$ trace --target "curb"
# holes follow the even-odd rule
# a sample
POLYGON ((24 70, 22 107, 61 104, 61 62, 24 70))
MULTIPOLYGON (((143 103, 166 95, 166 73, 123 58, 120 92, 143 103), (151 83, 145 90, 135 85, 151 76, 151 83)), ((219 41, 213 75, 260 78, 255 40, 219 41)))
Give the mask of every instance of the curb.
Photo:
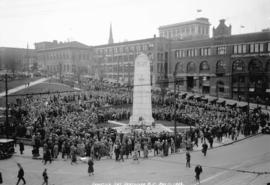
MULTIPOLYGON (((218 148, 226 146, 231 145, 233 144, 247 139, 261 135, 262 135, 262 133, 258 133, 256 134, 247 136, 241 139, 231 142, 227 143, 217 146, 213 147, 214 148, 210 148, 207 150, 212 150, 218 148)), ((193 152, 197 152, 202 150, 193 150, 195 151, 190 151, 193 152)))

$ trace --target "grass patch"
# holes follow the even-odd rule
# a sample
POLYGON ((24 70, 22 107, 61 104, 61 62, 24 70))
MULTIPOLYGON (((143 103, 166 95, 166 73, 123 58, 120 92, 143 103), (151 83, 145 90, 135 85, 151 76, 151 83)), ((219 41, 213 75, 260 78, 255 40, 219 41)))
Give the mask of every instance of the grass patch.
MULTIPOLYGON (((41 78, 42 77, 32 77, 34 78, 29 78, 18 80, 16 80, 8 81, 8 89, 12 89, 19 86, 24 85, 26 84, 24 83, 35 81, 41 78)), ((0 92, 6 91, 5 90, 5 81, 0 81, 0 92)))
MULTIPOLYGON (((22 90, 12 94, 13 95, 9 96, 8 101, 10 103, 16 103, 16 99, 18 98, 22 98, 23 96, 24 95, 33 93, 38 95, 40 93, 54 93, 68 91, 75 91, 74 89, 66 85, 58 83, 50 83, 45 82, 32 86, 28 87, 22 90), (18 95, 19 96, 14 96, 14 95, 18 95)), ((5 97, 1 97, 0 100, 0 107, 5 107, 5 97)))

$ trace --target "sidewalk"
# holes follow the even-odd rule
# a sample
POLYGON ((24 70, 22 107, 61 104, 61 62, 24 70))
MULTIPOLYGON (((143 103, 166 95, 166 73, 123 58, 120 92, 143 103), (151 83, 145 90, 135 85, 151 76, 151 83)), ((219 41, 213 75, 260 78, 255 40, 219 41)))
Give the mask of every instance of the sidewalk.
MULTIPOLYGON (((28 87, 41 83, 48 80, 50 78, 42 78, 40 79, 29 83, 29 86, 28 85, 26 86, 25 84, 12 89, 9 89, 8 91, 8 95, 24 89, 28 87)), ((1 92, 0 94, 0 98, 6 95, 6 94, 5 92, 1 92)))

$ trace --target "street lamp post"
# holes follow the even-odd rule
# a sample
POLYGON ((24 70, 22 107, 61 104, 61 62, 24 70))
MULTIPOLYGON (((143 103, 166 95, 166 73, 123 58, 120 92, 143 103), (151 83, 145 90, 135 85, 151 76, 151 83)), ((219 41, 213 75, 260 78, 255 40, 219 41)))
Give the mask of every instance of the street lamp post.
POLYGON ((9 107, 8 109, 8 85, 7 78, 8 80, 8 76, 6 73, 5 78, 5 83, 6 97, 5 95, 6 101, 6 130, 5 128, 6 133, 6 137, 8 138, 9 130, 9 124, 8 111, 9 107))

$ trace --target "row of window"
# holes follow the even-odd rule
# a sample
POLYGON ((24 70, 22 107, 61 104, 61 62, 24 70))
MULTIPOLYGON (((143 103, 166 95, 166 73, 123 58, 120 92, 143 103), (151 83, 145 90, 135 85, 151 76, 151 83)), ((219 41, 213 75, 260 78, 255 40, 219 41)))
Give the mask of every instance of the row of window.
POLYGON ((190 49, 176 50, 175 53, 175 58, 191 57, 200 56, 210 56, 211 54, 211 48, 207 47, 209 48, 194 48, 190 49))
POLYGON ((242 44, 234 45, 233 48, 233 52, 234 54, 255 53, 261 53, 266 51, 270 52, 270 42, 266 43, 258 43, 242 44), (267 51, 266 49, 267 47, 267 51))
POLYGON ((51 52, 53 53, 41 54, 40 55, 40 60, 56 60, 71 59, 71 58, 81 60, 89 60, 90 58, 90 54, 88 53, 80 53, 72 54, 68 52, 51 52))
POLYGON ((119 46, 104 48, 98 48, 96 49, 96 53, 99 55, 105 55, 121 53, 134 52, 138 52, 150 50, 152 47, 153 49, 153 44, 148 43, 144 43, 144 44, 135 45, 123 46, 119 46))
POLYGON ((183 34, 184 35, 198 34, 207 35, 209 34, 209 28, 208 26, 198 25, 192 25, 190 26, 182 26, 177 28, 166 30, 160 30, 160 37, 171 38, 181 38, 183 34))
POLYGON ((75 66, 71 66, 67 64, 65 65, 66 64, 59 65, 60 64, 56 65, 48 65, 47 68, 49 71, 53 71, 56 72, 58 71, 61 72, 59 71, 64 72, 74 72, 74 70, 75 66))
MULTIPOLYGON (((134 71, 134 66, 132 65, 111 65, 107 66, 104 66, 104 72, 108 73, 113 72, 117 72, 117 71, 125 73, 133 73, 134 71)), ((153 72, 153 67, 152 64, 150 67, 150 71, 153 72)))
MULTIPOLYGON (((219 47, 211 48, 210 47, 204 48, 193 48, 189 49, 175 50, 175 58, 193 57, 200 56, 208 56, 216 54, 219 55, 226 55, 229 46, 217 46, 219 47)), ((255 53, 266 52, 270 52, 270 42, 266 43, 259 43, 241 44, 233 45, 233 53, 236 54, 255 53)))
POLYGON ((136 56, 132 55, 125 55, 121 56, 117 56, 109 57, 104 58, 106 59, 100 58, 100 60, 104 60, 108 62, 116 62, 120 61, 118 62, 125 61, 134 61, 136 56))
POLYGON ((122 65, 116 66, 118 65, 112 65, 104 67, 104 72, 117 72, 117 71, 126 73, 130 73, 134 71, 134 66, 122 65))

